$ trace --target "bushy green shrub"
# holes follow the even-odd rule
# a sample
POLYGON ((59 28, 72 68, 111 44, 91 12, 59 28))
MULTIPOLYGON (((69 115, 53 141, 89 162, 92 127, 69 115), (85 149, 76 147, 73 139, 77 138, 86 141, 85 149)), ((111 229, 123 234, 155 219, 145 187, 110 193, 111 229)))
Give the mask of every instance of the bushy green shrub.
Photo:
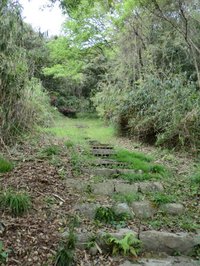
POLYGON ((156 75, 146 74, 143 80, 138 80, 138 82, 131 87, 126 87, 122 90, 115 85, 106 86, 107 84, 102 85, 102 91, 96 94, 94 101, 97 107, 99 114, 105 118, 112 118, 118 125, 122 124, 122 128, 130 135, 138 137, 140 140, 159 145, 163 145, 171 147, 188 147, 192 149, 200 148, 200 118, 200 95, 196 88, 196 84, 187 80, 184 74, 170 75, 164 79, 159 78, 156 75))

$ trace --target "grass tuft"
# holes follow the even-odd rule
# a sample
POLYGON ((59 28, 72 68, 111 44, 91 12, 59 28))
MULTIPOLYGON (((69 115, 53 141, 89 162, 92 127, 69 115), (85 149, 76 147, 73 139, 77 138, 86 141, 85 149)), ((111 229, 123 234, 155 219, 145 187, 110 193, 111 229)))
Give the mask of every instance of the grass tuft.
POLYGON ((117 193, 115 194, 114 194, 112 198, 114 199, 112 200, 116 200, 115 201, 124 203, 125 201, 128 204, 130 204, 135 201, 139 201, 141 198, 139 194, 137 193, 127 193, 125 194, 121 193, 117 193))
POLYGON ((3 173, 11 171, 13 168, 13 164, 9 161, 0 156, 0 173, 3 173))
POLYGON ((139 181, 145 181, 155 179, 157 180, 161 178, 162 177, 158 174, 144 173, 139 174, 141 173, 135 173, 131 174, 127 173, 128 174, 123 173, 125 174, 120 175, 120 179, 121 178, 131 183, 139 181))
POLYGON ((152 196, 152 199, 154 203, 158 206, 163 205, 161 204, 173 203, 177 200, 176 199, 175 195, 168 195, 160 192, 156 192, 158 193, 154 193, 152 196))
POLYGON ((14 216, 20 216, 24 214, 30 209, 31 205, 31 201, 29 196, 27 193, 19 192, 14 191, 10 189, 9 189, 0 194, 0 206, 3 210, 7 210, 14 216))
POLYGON ((60 148, 56 145, 52 145, 48 146, 43 149, 42 149, 41 153, 47 156, 58 155, 60 154, 60 148))

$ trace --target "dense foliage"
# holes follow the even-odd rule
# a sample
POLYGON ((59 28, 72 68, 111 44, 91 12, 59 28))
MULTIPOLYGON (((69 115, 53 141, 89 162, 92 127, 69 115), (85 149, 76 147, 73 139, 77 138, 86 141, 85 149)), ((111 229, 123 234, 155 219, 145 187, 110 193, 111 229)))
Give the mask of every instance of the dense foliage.
POLYGON ((199 103, 200 75, 199 71, 200 53, 200 22, 199 11, 200 5, 197 0, 188 1, 184 0, 173 1, 169 0, 127 0, 121 1, 113 0, 103 1, 79 0, 75 1, 67 0, 48 0, 53 4, 58 1, 67 19, 63 29, 64 35, 44 39, 43 35, 35 32, 21 20, 20 7, 15 1, 2 1, 0 12, 1 23, 0 28, 1 61, 0 74, 1 89, 0 110, 1 136, 12 136, 24 130, 29 128, 30 120, 41 122, 49 120, 43 116, 48 114, 47 105, 48 97, 42 91, 41 86, 35 78, 40 79, 44 87, 49 91, 53 105, 62 108, 70 108, 81 112, 94 110, 94 105, 100 116, 117 124, 120 133, 135 137, 150 143, 175 147, 189 147, 196 151, 200 148, 199 137, 200 131, 199 116, 200 110, 199 103))
MULTIPOLYGON (((85 84, 90 85, 89 81, 93 78, 92 91, 92 99, 100 116, 117 123, 120 133, 131 135, 147 142, 174 147, 189 147, 195 150, 200 148, 199 137, 200 130, 199 117, 200 110, 199 105, 200 97, 199 93, 200 85, 199 62, 200 54, 199 38, 200 34, 199 11, 200 5, 197 0, 188 1, 180 0, 176 1, 168 0, 151 0, 97 1, 83 0, 75 1, 66 0, 60 2, 61 7, 70 17, 65 26, 65 36, 56 42, 64 41, 66 45, 61 45, 65 51, 65 62, 61 57, 55 56, 59 62, 59 70, 57 65, 47 70, 56 75, 63 74, 85 84), (100 47, 98 54, 104 60, 96 61, 95 51, 100 47), (95 76, 88 75, 88 63, 95 76), (94 71, 98 64, 98 71, 94 71), (72 65, 77 60, 78 64, 72 65), (97 64, 93 64, 94 60, 97 64)), ((51 53, 55 55, 56 44, 50 43, 54 48, 51 53)))
POLYGON ((21 6, 15 1, 9 0, 11 1, 4 1, 0 3, 0 63, 0 116, 0 130, 1 142, 5 143, 9 143, 13 141, 24 132, 32 130, 34 124, 43 123, 49 119, 49 100, 40 83, 36 78, 40 78, 41 59, 41 53, 40 49, 42 40, 38 33, 36 33, 27 25, 22 21, 21 14, 21 6))

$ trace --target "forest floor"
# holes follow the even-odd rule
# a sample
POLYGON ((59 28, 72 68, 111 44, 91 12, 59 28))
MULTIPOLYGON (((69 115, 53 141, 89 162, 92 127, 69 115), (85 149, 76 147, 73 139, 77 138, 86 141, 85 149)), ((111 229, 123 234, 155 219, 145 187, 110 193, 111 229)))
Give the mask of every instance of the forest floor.
MULTIPOLYGON (((198 170, 199 160, 186 153, 179 153, 142 144, 126 138, 115 137, 115 129, 111 126, 106 125, 101 121, 93 119, 77 119, 59 118, 51 128, 43 129, 37 137, 25 140, 23 144, 13 147, 7 157, 15 163, 12 171, 0 174, 1 182, 1 194, 8 189, 15 191, 24 191, 30 195, 32 205, 28 213, 20 217, 16 217, 6 210, 1 210, 0 227, 0 240, 3 244, 3 248, 0 248, 0 261, 4 251, 9 255, 6 265, 39 266, 47 266, 54 265, 58 249, 63 246, 62 236, 67 234, 72 223, 74 231, 81 243, 80 235, 90 233, 84 251, 78 244, 74 257, 75 265, 128 265, 123 263, 125 259, 137 263, 142 257, 149 256, 149 252, 140 252, 137 259, 133 256, 114 256, 108 251, 104 253, 94 237, 99 231, 112 232, 125 228, 135 232, 153 230, 158 232, 200 234, 200 208, 199 203, 200 197, 198 184, 192 181, 192 177, 198 170), (149 212, 154 211, 147 217, 134 215, 131 219, 122 215, 120 220, 116 220, 104 212, 112 206, 117 205, 127 208, 129 212, 134 203, 139 201, 147 202, 149 212), (108 153, 108 157, 103 157, 103 165, 101 153, 98 158, 94 156, 94 152, 106 153, 101 144, 106 144, 106 151, 113 148, 117 152, 108 153), (118 191, 110 191, 108 188, 110 184, 117 188, 118 180, 121 173, 125 184, 120 183, 118 191), (111 176, 116 171, 117 175, 106 177, 109 174, 105 165, 110 163, 111 158, 112 164, 111 176), (100 210, 99 217, 91 210, 94 206, 100 210), (179 205, 168 207, 167 211, 161 207, 171 203, 179 205), (150 188, 156 183, 159 191, 150 188), (124 174, 123 169, 128 167, 129 172, 124 174), (138 188, 134 191, 130 191, 131 186, 138 188), (177 208, 177 214, 173 211, 173 207, 177 208), (143 190, 142 181, 146 184, 143 190), (119 189, 126 188, 123 192, 119 189), (90 248, 95 246, 96 250, 90 248), (95 170, 99 170, 98 175, 95 170), (127 181, 129 186, 125 186, 127 181)), ((199 249, 192 254, 194 259, 199 260, 199 249)), ((178 249, 176 255, 180 255, 178 249)))

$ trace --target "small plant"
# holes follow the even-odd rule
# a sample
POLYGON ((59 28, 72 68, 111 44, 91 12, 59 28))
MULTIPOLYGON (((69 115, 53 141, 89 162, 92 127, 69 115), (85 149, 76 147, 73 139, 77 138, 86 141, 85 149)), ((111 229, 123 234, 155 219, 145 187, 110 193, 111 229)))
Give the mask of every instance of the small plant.
POLYGON ((116 201, 121 202, 127 202, 125 203, 130 204, 135 201, 139 201, 140 199, 140 195, 137 193, 128 193, 124 194, 120 193, 117 193, 113 195, 113 199, 116 201))
POLYGON ((98 221, 111 224, 116 225, 129 219, 130 217, 131 216, 127 213, 122 213, 118 214, 112 209, 114 208, 106 207, 100 207, 96 209, 95 220, 99 220, 98 221))
POLYGON ((0 205, 2 209, 8 209, 12 215, 16 216, 20 216, 27 212, 30 209, 31 205, 31 201, 29 195, 25 194, 27 193, 20 192, 16 192, 10 189, 8 189, 0 195, 0 205))
POLYGON ((133 174, 128 173, 124 173, 119 177, 131 183, 139 181, 145 181, 155 179, 157 180, 161 178, 161 176, 160 175, 155 173, 156 174, 148 173, 131 173, 133 174))
POLYGON ((56 145, 51 145, 46 147, 40 152, 43 154, 47 156, 58 155, 60 154, 60 148, 56 145))
POLYGON ((115 215, 116 217, 114 210, 112 208, 108 207, 101 207, 97 208, 95 216, 95 220, 97 220, 101 222, 110 223, 114 221, 115 221, 115 215))
POLYGON ((44 199, 44 201, 48 207, 51 207, 54 203, 55 205, 56 201, 55 198, 50 196, 46 196, 44 199))
POLYGON ((70 140, 66 140, 68 141, 64 141, 66 142, 64 143, 67 148, 70 149, 68 148, 73 148, 74 147, 74 143, 70 140))
POLYGON ((74 232, 74 227, 76 222, 76 218, 72 218, 74 219, 70 222, 69 229, 69 234, 67 238, 67 240, 61 242, 60 246, 56 254, 55 259, 55 266, 69 266, 73 265, 74 261, 74 257, 76 240, 76 236, 74 232))
POLYGON ((3 173, 11 171, 13 168, 13 164, 7 160, 0 156, 0 173, 3 173))
POLYGON ((174 195, 168 195, 163 193, 157 192, 159 193, 155 193, 153 196, 153 202, 158 206, 162 205, 163 204, 172 203, 176 201, 174 200, 176 200, 174 195))
POLYGON ((150 172, 159 174, 164 175, 166 172, 166 170, 164 166, 156 164, 157 165, 152 165, 150 168, 150 172))
POLYGON ((191 180, 192 184, 196 184, 200 186, 200 173, 198 173, 194 174, 191 178, 191 180))
POLYGON ((0 265, 1 263, 5 264, 6 263, 8 258, 8 254, 9 250, 5 250, 3 244, 2 240, 1 242, 0 240, 0 265))
POLYGON ((112 254, 115 255, 120 254, 122 253, 124 255, 132 255, 135 257, 137 257, 141 249, 142 243, 141 241, 137 239, 133 233, 128 233, 121 239, 119 239, 115 237, 109 235, 106 237, 106 241, 108 245, 112 248, 112 254))

